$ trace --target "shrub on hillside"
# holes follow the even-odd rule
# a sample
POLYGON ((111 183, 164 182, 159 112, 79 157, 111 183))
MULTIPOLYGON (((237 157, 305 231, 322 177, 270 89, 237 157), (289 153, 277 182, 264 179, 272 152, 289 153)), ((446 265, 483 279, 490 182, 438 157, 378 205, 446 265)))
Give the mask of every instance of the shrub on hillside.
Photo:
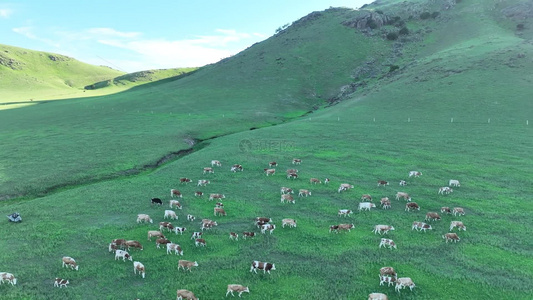
POLYGON ((389 68, 389 73, 394 71, 400 68, 398 67, 400 66, 395 65, 391 65, 389 66, 390 70, 389 68))
POLYGON ((400 29, 399 32, 400 35, 405 35, 409 34, 409 29, 406 27, 404 27, 400 29))
POLYGON ((369 28, 374 29, 376 29, 378 26, 377 22, 373 20, 369 20, 367 24, 369 28))
POLYGON ((396 40, 398 37, 398 33, 396 32, 389 32, 386 36, 387 39, 390 40, 396 40))
POLYGON ((521 23, 517 25, 516 28, 518 30, 523 30, 525 28, 524 24, 521 23))
POLYGON ((431 16, 432 15, 428 12, 425 12, 420 15, 420 19, 425 20, 425 19, 429 19, 431 16))

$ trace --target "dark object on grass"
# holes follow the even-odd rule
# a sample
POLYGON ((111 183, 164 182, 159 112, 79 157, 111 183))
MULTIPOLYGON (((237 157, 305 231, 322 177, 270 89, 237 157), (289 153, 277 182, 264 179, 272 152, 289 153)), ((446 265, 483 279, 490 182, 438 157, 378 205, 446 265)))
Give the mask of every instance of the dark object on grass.
POLYGON ((22 220, 22 219, 19 213, 17 212, 10 215, 7 215, 7 216, 9 220, 9 221, 14 222, 21 222, 22 220))

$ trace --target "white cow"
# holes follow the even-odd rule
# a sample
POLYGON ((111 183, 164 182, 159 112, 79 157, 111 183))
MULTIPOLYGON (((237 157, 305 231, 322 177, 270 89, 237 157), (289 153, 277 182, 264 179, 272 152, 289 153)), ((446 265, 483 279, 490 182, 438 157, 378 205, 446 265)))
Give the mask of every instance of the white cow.
POLYGON ((359 211, 366 210, 370 211, 371 208, 375 208, 377 206, 373 203, 369 202, 361 202, 360 204, 359 202, 359 207, 358 209, 359 211))
POLYGON ((449 179, 449 184, 450 188, 451 186, 460 187, 460 182, 458 180, 452 179, 450 181, 449 179))

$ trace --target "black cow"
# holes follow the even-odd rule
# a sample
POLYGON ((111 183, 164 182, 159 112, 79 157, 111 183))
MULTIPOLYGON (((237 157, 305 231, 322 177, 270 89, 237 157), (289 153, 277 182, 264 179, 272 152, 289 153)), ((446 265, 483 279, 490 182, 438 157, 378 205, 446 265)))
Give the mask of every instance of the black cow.
POLYGON ((152 198, 151 201, 151 205, 156 204, 161 205, 163 204, 161 199, 157 198, 152 198))

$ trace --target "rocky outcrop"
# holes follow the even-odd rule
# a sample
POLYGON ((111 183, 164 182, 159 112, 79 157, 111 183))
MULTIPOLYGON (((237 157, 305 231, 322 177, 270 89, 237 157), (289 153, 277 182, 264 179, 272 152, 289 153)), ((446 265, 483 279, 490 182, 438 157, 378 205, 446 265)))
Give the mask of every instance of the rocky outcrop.
POLYGON ((385 14, 372 11, 364 11, 364 13, 356 18, 351 20, 344 21, 342 24, 346 26, 358 29, 365 29, 369 28, 372 29, 376 29, 388 24, 391 22, 391 17, 385 14))

